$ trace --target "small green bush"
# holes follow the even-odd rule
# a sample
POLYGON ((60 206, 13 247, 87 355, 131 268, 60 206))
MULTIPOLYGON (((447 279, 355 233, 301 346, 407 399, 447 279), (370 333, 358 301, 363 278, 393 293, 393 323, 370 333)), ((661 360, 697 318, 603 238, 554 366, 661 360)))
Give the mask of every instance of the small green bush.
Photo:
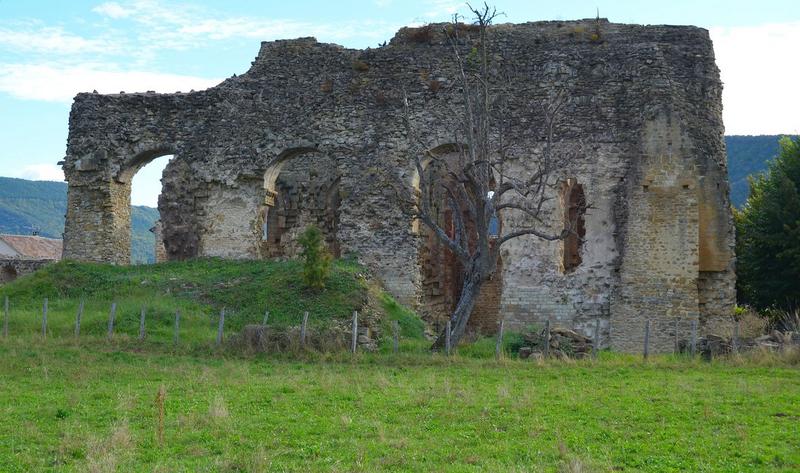
POLYGON ((319 289, 324 288, 330 273, 332 258, 324 244, 322 233, 316 226, 310 226, 299 237, 298 242, 303 248, 301 255, 304 260, 304 264, 303 273, 305 282, 308 287, 319 289))
POLYGON ((507 332, 504 336, 503 344, 505 352, 510 355, 517 356, 520 350, 525 344, 525 342, 523 334, 519 332, 507 332))

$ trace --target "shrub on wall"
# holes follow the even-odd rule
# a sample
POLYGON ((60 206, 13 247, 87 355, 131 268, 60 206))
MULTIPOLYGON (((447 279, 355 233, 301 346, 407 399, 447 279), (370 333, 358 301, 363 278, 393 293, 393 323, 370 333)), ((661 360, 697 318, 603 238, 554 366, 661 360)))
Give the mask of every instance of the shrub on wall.
POLYGON ((310 226, 298 237, 298 242, 302 247, 301 255, 304 260, 304 269, 303 273, 305 282, 309 287, 319 289, 324 287, 330 273, 332 258, 324 244, 322 232, 316 226, 310 226))

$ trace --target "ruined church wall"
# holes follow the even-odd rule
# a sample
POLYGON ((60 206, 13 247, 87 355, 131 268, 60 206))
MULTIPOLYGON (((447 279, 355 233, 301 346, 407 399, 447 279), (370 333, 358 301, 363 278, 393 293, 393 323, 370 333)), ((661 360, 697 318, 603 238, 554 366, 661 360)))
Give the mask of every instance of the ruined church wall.
MULTIPOLYGON (((136 170, 157 155, 175 154, 165 171, 159 205, 168 257, 173 260, 207 255, 234 258, 264 257, 260 238, 261 212, 269 197, 264 180, 300 156, 314 166, 315 158, 336 163, 339 207, 335 236, 343 256, 356 256, 402 303, 420 308, 422 285, 419 256, 423 240, 398 202, 392 183, 405 181, 411 197, 413 176, 403 115, 406 101, 418 142, 430 149, 453 142, 457 121, 451 110, 461 102, 450 47, 441 35, 422 39, 405 29, 385 47, 359 51, 318 43, 311 38, 264 43, 250 70, 206 91, 183 94, 79 94, 72 109, 65 172, 70 185, 64 257, 125 263, 129 242, 129 181, 136 170)), ((619 25, 590 20, 495 26, 497 85, 506 90, 507 131, 516 148, 515 173, 529 174, 544 143, 541 116, 534 113, 559 89, 568 97, 556 138, 556 151, 577 156, 559 178, 575 178, 583 186, 589 203, 582 265, 565 275, 561 269, 562 245, 523 237, 504 246, 499 314, 515 329, 551 321, 590 334, 599 318, 605 344, 626 350, 637 349, 645 318, 651 317, 657 328, 656 348, 665 349, 674 312, 684 321, 707 314, 723 317, 733 303, 733 239, 728 202, 719 95, 721 88, 707 31, 689 27, 619 25), (661 196, 643 193, 643 182, 651 173, 661 196), (670 188, 683 174, 694 178, 688 191, 670 188), (722 235, 701 250, 701 235, 722 235), (662 116, 671 121, 646 130, 662 116), (681 140, 672 143, 673 126, 681 140), (675 288, 671 294, 657 288, 675 288)), ((562 206, 556 197, 547 203, 545 227, 556 231, 563 222, 562 206)), ((507 232, 532 223, 520 215, 503 215, 503 227, 507 232)), ((464 32, 463 53, 468 54, 477 39, 464 32)))

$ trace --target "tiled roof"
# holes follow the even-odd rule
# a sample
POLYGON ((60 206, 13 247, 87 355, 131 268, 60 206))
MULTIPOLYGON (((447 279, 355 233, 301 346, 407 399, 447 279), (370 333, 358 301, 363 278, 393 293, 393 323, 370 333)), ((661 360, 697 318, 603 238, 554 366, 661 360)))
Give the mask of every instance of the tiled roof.
POLYGON ((7 235, 1 234, 0 239, 19 253, 20 258, 29 259, 41 259, 60 260, 62 253, 62 240, 47 238, 36 236, 14 235, 7 235))

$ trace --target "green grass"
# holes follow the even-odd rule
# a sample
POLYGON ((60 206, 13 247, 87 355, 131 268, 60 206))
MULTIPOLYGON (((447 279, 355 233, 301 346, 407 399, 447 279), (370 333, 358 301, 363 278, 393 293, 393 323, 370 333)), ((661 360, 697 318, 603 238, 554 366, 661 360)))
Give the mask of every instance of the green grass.
POLYGON ((122 339, 138 335, 140 309, 145 306, 148 340, 171 344, 175 311, 181 311, 181 337, 186 343, 200 344, 214 340, 220 309, 226 308, 225 332, 236 332, 247 323, 261 323, 266 310, 270 311, 270 325, 274 327, 299 326, 304 310, 309 312, 309 326, 324 327, 335 320, 348 320, 354 310, 360 310, 367 302, 367 284, 362 275, 363 268, 351 261, 336 261, 326 289, 314 290, 307 289, 302 280, 302 267, 299 261, 268 262, 258 261, 229 261, 211 259, 137 266, 116 266, 65 261, 48 267, 0 288, 0 302, 4 296, 9 296, 11 308, 9 332, 20 335, 38 333, 41 329, 43 299, 48 298, 48 334, 52 337, 66 337, 72 334, 80 300, 85 299, 85 311, 82 321, 82 334, 98 336, 106 334, 111 303, 115 301, 118 306, 114 333, 122 339))
POLYGON ((391 323, 397 320, 400 336, 406 339, 410 338, 415 339, 422 339, 424 331, 424 324, 417 314, 397 302, 392 296, 381 290, 377 297, 386 316, 382 320, 383 324, 382 329, 385 334, 391 333, 391 323))
POLYGON ((536 363, 415 354, 385 355, 310 354, 295 360, 260 357, 191 356, 166 350, 132 351, 95 338, 76 343, 30 336, 0 341, 0 377, 2 384, 0 412, 0 471, 399 471, 797 471, 800 467, 800 373, 796 367, 762 366, 732 362, 707 363, 659 357, 645 364, 636 358, 604 353, 599 361, 536 363), (158 411, 154 403, 160 385, 166 388, 163 446, 156 442, 158 411))
MULTIPOLYGON (((338 261, 325 291, 305 290, 298 262, 243 262, 200 260, 149 266, 120 267, 62 262, 0 288, 0 301, 5 294, 11 299, 9 338, 0 340, 0 471, 348 471, 797 471, 800 467, 800 368, 788 358, 736 359, 707 363, 672 357, 655 357, 646 363, 635 357, 602 352, 600 361, 560 362, 494 361, 494 340, 486 337, 459 348, 454 358, 430 353, 420 319, 363 277, 363 269, 353 262, 338 261), (226 338, 247 323, 259 323, 268 307, 272 326, 297 326, 306 309, 315 328, 348 321, 353 310, 382 310, 384 335, 378 354, 299 351, 267 355, 244 355, 232 345, 214 348, 218 310, 227 306, 226 338), (158 408, 154 403, 160 385, 166 389, 163 445, 157 442, 158 408), (87 301, 80 340, 72 336, 76 309, 82 297, 87 301), (392 354, 388 327, 396 320, 401 328, 400 354, 392 354), (110 301, 119 302, 114 338, 106 337, 110 301), (140 307, 147 307, 147 340, 136 341, 140 307), (48 337, 40 336, 42 298, 49 298, 48 337), (180 342, 173 344, 174 311, 182 312, 180 342)), ((518 350, 519 334, 506 335, 506 354, 518 350)))

